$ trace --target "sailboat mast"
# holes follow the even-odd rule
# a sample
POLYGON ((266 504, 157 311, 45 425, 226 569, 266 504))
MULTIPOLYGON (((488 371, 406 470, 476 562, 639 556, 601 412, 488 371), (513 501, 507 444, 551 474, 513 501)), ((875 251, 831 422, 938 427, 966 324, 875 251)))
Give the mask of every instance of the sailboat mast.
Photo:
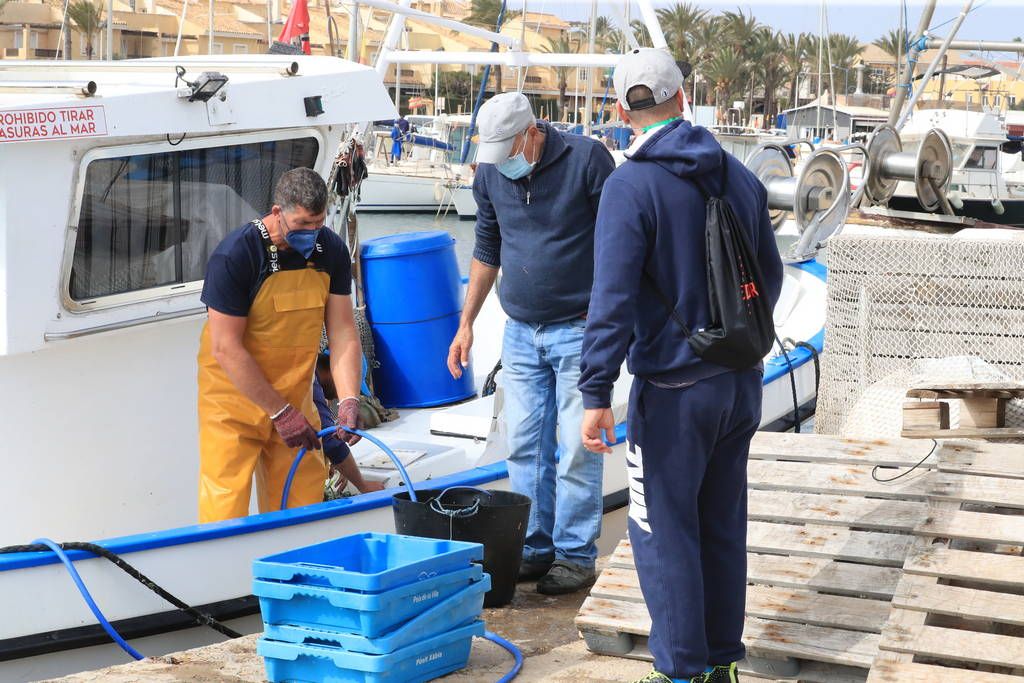
POLYGON ((916 59, 919 52, 917 44, 930 25, 936 6, 937 0, 929 0, 922 13, 917 30, 911 40, 907 55, 908 66, 903 73, 903 77, 898 83, 890 110, 888 124, 895 125, 899 118, 908 90, 913 82, 916 59))
POLYGON ((824 16, 825 0, 822 0, 819 16, 819 30, 818 49, 817 72, 817 85, 816 90, 817 96, 816 119, 816 124, 815 128, 816 136, 821 137, 821 116, 822 80, 822 65, 824 34, 824 16))
MULTIPOLYGON (((588 67, 587 71, 585 114, 584 134, 589 137, 592 131, 593 111, 593 98, 594 94, 593 83, 593 77, 594 73, 592 68, 588 67)), ((592 0, 589 32, 588 41, 588 52, 593 55, 595 51, 597 12, 597 0, 592 0)))

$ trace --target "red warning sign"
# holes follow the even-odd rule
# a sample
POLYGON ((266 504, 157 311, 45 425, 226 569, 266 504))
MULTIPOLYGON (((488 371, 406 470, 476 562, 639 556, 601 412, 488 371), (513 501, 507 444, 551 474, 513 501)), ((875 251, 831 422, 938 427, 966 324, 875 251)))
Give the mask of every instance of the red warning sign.
POLYGON ((103 105, 89 105, 71 107, 16 110, 0 110, 0 143, 9 142, 106 136, 107 130, 103 105))

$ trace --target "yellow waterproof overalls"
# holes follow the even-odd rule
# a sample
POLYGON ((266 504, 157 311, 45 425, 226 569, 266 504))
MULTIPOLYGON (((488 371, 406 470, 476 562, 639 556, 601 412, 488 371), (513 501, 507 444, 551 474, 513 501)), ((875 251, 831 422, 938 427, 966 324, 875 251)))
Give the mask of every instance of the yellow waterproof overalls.
MULTIPOLYGON (((240 517, 248 515, 253 472, 256 476, 259 511, 278 510, 286 476, 297 451, 284 444, 266 413, 240 393, 213 356, 208 325, 202 331, 198 359, 198 405, 200 452, 199 523, 240 517)), ((329 274, 317 271, 310 261, 304 269, 281 270, 277 251, 263 222, 256 220, 251 228, 260 231, 271 271, 258 290, 248 314, 244 344, 274 388, 318 429, 320 422, 312 400, 312 382, 329 293, 329 274)), ((328 468, 321 451, 309 453, 303 460, 293 480, 287 507, 295 507, 321 502, 328 468)))

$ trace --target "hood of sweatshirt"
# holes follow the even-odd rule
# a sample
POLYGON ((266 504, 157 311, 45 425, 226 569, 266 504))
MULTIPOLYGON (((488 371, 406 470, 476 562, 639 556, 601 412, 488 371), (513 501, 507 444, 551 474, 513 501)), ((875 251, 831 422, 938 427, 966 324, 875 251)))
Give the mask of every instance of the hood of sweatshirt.
POLYGON ((679 119, 650 132, 650 137, 639 146, 629 157, 631 161, 646 161, 656 163, 674 175, 686 178, 705 175, 720 168, 722 163, 722 148, 710 132, 704 127, 691 125, 688 121, 679 119))

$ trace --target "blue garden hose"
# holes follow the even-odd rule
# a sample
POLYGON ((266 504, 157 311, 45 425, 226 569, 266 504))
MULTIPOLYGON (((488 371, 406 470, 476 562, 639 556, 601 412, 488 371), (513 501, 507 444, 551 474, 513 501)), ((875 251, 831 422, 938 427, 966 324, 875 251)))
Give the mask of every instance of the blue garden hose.
POLYGON ((515 678, 519 673, 523 665, 523 656, 520 650, 513 643, 494 633, 486 630, 483 637, 501 646, 513 655, 515 662, 513 667, 510 671, 497 681, 497 683, 507 683, 515 678))
POLYGON ((47 538, 38 538, 33 543, 47 546, 62 562, 86 603, 105 631, 123 650, 137 660, 141 660, 145 657, 129 645, 110 623, 96 604, 70 559, 57 543, 47 538))
MULTIPOLYGON (((377 438, 362 430, 342 427, 346 431, 359 436, 376 445, 388 455, 398 470, 409 492, 411 502, 418 502, 411 479, 397 455, 385 444, 377 438)), ((294 476, 301 461, 307 452, 307 448, 300 448, 290 468, 283 488, 280 509, 283 510, 287 508, 287 502, 294 476)), ((332 426, 318 431, 318 437, 326 437, 336 432, 337 428, 332 426)))

